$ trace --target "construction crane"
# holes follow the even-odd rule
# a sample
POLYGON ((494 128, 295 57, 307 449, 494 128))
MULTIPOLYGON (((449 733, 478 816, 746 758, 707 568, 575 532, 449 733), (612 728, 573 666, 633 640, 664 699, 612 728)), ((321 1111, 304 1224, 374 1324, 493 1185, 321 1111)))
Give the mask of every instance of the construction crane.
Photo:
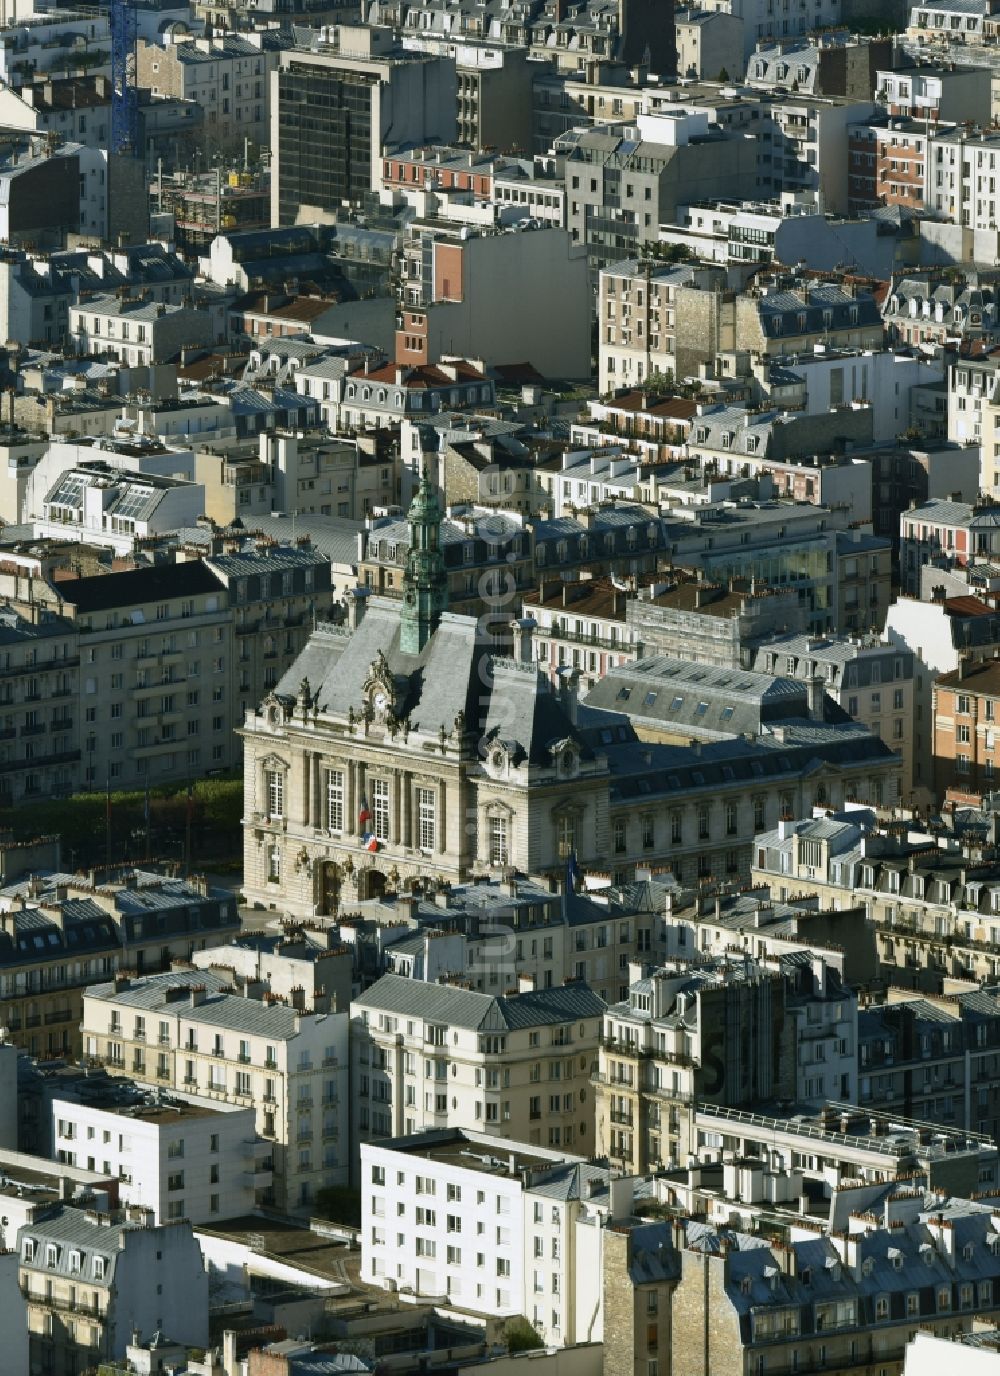
POLYGON ((110 152, 122 156, 139 157, 143 151, 140 147, 138 99, 136 77, 137 17, 135 0, 111 0, 110 11, 112 58, 111 138, 110 152))

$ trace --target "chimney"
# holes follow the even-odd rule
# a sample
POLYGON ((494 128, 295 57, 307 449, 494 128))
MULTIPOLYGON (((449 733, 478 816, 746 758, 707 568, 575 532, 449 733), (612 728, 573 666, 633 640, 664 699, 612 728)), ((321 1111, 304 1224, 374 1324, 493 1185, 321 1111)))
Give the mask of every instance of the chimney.
POLYGON ((558 670, 559 682, 559 696, 560 702, 571 724, 576 727, 578 715, 579 689, 580 669, 570 666, 563 666, 558 670))
POLYGON ((824 703, 825 697, 823 681, 820 676, 814 674, 807 681, 808 715, 811 720, 820 721, 824 720, 824 703))
POLYGON ((359 585, 349 590, 346 595, 347 603, 347 612, 348 626, 351 631, 355 631, 363 620, 367 606, 367 600, 371 590, 366 586, 359 585))
POLYGON ((203 985, 190 988, 189 995, 190 1006, 194 1008, 204 1003, 206 999, 206 989, 203 985))
POLYGON ((511 626, 513 636, 514 656, 518 663, 527 665, 533 663, 533 636, 537 623, 531 618, 523 618, 512 621, 511 626))
POLYGON ((238 1376, 237 1337, 237 1330, 225 1329, 223 1335, 222 1365, 225 1376, 238 1376))

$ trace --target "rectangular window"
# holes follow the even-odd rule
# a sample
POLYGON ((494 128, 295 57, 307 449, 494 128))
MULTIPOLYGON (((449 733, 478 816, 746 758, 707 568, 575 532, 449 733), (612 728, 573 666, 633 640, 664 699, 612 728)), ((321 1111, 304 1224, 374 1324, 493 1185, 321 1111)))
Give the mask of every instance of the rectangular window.
POLYGON ((344 773, 340 770, 327 770, 327 829, 332 832, 342 832, 344 823, 344 773))
POLYGON ((503 816, 491 816, 490 821, 490 864, 497 866, 505 866, 508 862, 508 841, 507 818, 503 816))
POLYGON ((283 818, 284 772, 279 770, 266 770, 265 775, 265 792, 267 803, 268 815, 273 818, 283 818))
POLYGON ((431 851, 435 848, 436 830, 436 808, 435 793, 433 789, 425 788, 417 788, 418 839, 419 848, 423 851, 431 851))
POLYGON ((389 842, 389 784, 387 780, 374 780, 372 784, 372 795, 373 829, 376 839, 381 842, 389 842))

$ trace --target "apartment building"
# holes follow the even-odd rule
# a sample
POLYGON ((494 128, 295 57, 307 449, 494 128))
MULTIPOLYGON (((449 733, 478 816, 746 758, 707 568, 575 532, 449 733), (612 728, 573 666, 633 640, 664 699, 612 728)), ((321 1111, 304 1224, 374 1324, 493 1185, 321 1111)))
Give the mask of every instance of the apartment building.
MULTIPOLYGON (((662 940, 659 946, 659 958, 669 961, 723 957, 737 949, 765 963, 807 954, 810 966, 817 957, 849 988, 856 990, 872 985, 876 967, 874 938, 867 932, 864 908, 826 909, 810 898, 779 900, 765 884, 734 892, 724 884, 697 889, 674 889, 652 885, 650 901, 664 909, 662 940)), ((823 1092, 831 1087, 824 1081, 823 1092)))
POLYGON ((769 963, 725 955, 690 968, 688 960, 633 979, 626 999, 605 1012, 599 1071, 595 1077, 598 1151, 631 1174, 684 1162, 697 1143, 696 1108, 701 1103, 737 1108, 783 1100, 820 1104, 828 1097, 848 1097, 856 1086, 857 1003, 834 970, 815 957, 805 966, 794 957, 769 963))
POLYGON ((14 1044, 35 1056, 79 1055, 82 1045, 79 1028, 83 993, 88 986, 126 967, 142 971, 169 969, 172 959, 187 960, 199 949, 232 939, 241 929, 234 896, 198 880, 185 881, 139 871, 102 879, 60 872, 57 841, 50 837, 48 846, 38 842, 20 850, 23 876, 9 878, 0 893, 0 1018, 14 1044))
POLYGON ((825 693, 855 720, 862 723, 901 757, 900 796, 908 800, 917 782, 925 789, 931 786, 930 776, 925 779, 914 749, 918 733, 916 710, 918 672, 912 652, 871 638, 809 636, 780 636, 757 647, 752 666, 757 670, 808 681, 819 676, 825 693))
POLYGON ((132 554, 136 540, 169 533, 196 521, 204 504, 204 492, 196 483, 158 473, 121 471, 102 460, 88 461, 62 470, 48 489, 41 489, 42 473, 36 473, 27 486, 26 504, 40 497, 40 506, 25 513, 36 537, 94 543, 109 547, 119 554, 132 554))
POLYGON ((346 1011, 350 1004, 354 963, 353 952, 338 941, 336 930, 316 923, 304 922, 300 924, 285 923, 280 935, 264 932, 240 934, 235 940, 193 954, 190 961, 196 968, 215 970, 232 983, 235 990, 257 998, 269 994, 306 1012, 346 1011))
MULTIPOLYGON (((331 611, 331 562, 304 537, 287 546, 268 536, 210 543, 205 559, 47 582, 42 559, 11 554, 21 571, 8 576, 4 587, 5 667, 0 667, 0 797, 62 796, 83 788, 179 781, 232 766, 239 757, 239 742, 231 733, 246 711, 266 694, 297 656, 315 621, 331 611)), ((87 491, 120 512, 122 524, 135 524, 140 507, 125 507, 131 491, 137 504, 154 500, 158 478, 118 477, 109 488, 87 491)), ((71 472, 56 485, 70 501, 71 472)), ((81 509, 86 499, 79 483, 73 490, 81 509)), ((135 535, 108 535, 131 546, 135 535)), ((185 511, 174 509, 172 520, 185 524, 185 511)), ((116 520, 105 508, 101 520, 116 520)))
POLYGON ((80 758, 77 709, 80 659, 78 637, 70 619, 50 605, 19 601, 6 604, 0 614, 0 705, 3 742, 0 746, 0 799, 9 807, 24 798, 62 796, 71 792, 79 776, 80 758))
POLYGON ((564 228, 526 218, 506 224, 503 229, 435 218, 410 222, 402 250, 402 311, 395 338, 395 359, 403 365, 433 365, 447 355, 479 360, 491 369, 515 360, 529 362, 543 377, 559 379, 590 379, 589 318, 586 254, 564 228), (512 279, 518 282, 516 302, 507 288, 512 279))
MULTIPOLYGON (((1000 338, 996 284, 993 277, 973 270, 946 276, 940 269, 895 274, 882 311, 890 341, 920 348, 927 355, 939 348, 953 348, 964 341, 986 350, 1000 338)), ((976 357, 972 350, 969 355, 951 364, 949 409, 970 414, 950 417, 950 439, 967 440, 973 432, 972 427, 979 419, 980 391, 993 385, 985 379, 995 371, 989 358, 976 357)))
POLYGON ((993 130, 973 130, 964 124, 941 129, 933 134, 927 143, 925 205, 944 219, 974 231, 995 231, 997 226, 998 175, 997 167, 1000 156, 1000 139, 993 130))
POLYGON ((638 655, 635 632, 626 623, 627 590, 606 578, 570 582, 542 580, 536 591, 527 593, 522 602, 522 615, 535 621, 534 640, 538 664, 554 684, 558 684, 560 670, 570 667, 579 670, 581 688, 591 690, 610 669, 632 662, 638 655))
POLYGON ((363 924, 354 932, 351 917, 342 920, 360 952, 360 963, 365 974, 387 972, 434 984, 443 979, 459 980, 481 993, 497 996, 514 990, 551 989, 573 979, 584 983, 605 1002, 620 999, 627 990, 628 962, 638 954, 653 950, 659 914, 635 909, 626 898, 607 902, 555 885, 520 878, 490 879, 482 876, 469 885, 415 886, 409 894, 390 893, 357 905, 363 924), (374 932, 364 930, 369 922, 376 925, 374 932))
POLYGON ((676 568, 638 591, 625 602, 627 638, 637 644, 641 656, 660 654, 676 658, 695 657, 699 663, 731 668, 751 667, 759 645, 778 635, 801 631, 806 623, 806 612, 795 591, 787 587, 767 584, 753 578, 705 579, 676 568))
POLYGON ((139 42, 136 55, 136 80, 139 87, 149 90, 153 96, 167 96, 198 103, 204 111, 203 136, 213 148, 242 152, 244 138, 259 146, 266 146, 269 138, 271 73, 277 68, 280 53, 292 43, 278 28, 264 28, 237 34, 226 32, 203 38, 188 36, 163 43, 139 42))
POLYGON ((714 1228, 689 1219, 673 1229, 679 1251, 679 1278, 672 1295, 670 1344, 674 1376, 694 1376, 708 1369, 719 1376, 747 1376, 762 1366, 783 1370, 803 1369, 901 1371, 908 1344, 917 1328, 943 1334, 972 1330, 975 1315, 995 1319, 1000 1302, 1000 1239, 988 1207, 944 1202, 937 1213, 914 1206, 863 1217, 859 1198, 847 1230, 771 1242, 720 1226, 714 1228))
POLYGON ((116 296, 95 296, 70 309, 69 332, 79 353, 112 358, 128 366, 147 366, 163 363, 179 354, 183 347, 212 345, 218 341, 212 312, 190 306, 116 296))
POLYGON ((380 185, 383 153, 387 147, 454 142, 456 128, 457 88, 454 58, 404 50, 392 28, 331 25, 311 36, 309 47, 299 46, 283 53, 271 79, 272 225, 293 225, 305 204, 326 211, 339 210, 344 201, 357 202, 380 185), (312 112, 308 121, 300 118, 304 107, 312 112))
POLYGON ((189 1221, 154 1226, 148 1212, 137 1208, 126 1216, 58 1204, 21 1229, 17 1238, 20 1283, 28 1322, 30 1370, 64 1376, 124 1358, 126 1346, 136 1333, 148 1337, 166 1331, 188 1346, 206 1347, 208 1342, 208 1273, 189 1221))
MULTIPOLYGON (((318 619, 329 616, 332 606, 330 557, 314 547, 307 535, 290 545, 266 537, 259 541, 246 541, 206 555, 205 567, 222 587, 231 629, 227 638, 231 678, 217 680, 232 692, 223 694, 225 730, 230 741, 239 741, 231 732, 244 718, 245 714, 269 694, 300 653, 318 619)), ((213 711, 211 731, 215 736, 214 721, 218 711, 213 711)), ((214 688, 211 706, 216 707, 214 688)))
POLYGON ((87 70, 110 76, 110 24, 107 16, 67 7, 52 13, 43 12, 9 23, 0 55, 0 78, 10 87, 17 88, 30 81, 38 79, 67 77, 87 70))
POLYGON ((582 982, 495 997, 455 985, 427 983, 388 974, 352 1003, 352 1081, 354 1114, 351 1137, 364 1143, 427 1130, 471 1125, 495 1135, 536 1146, 588 1149, 594 1142, 594 1115, 590 1078, 594 1071, 605 1003, 582 982))
POLYGON ((630 124, 597 122, 591 127, 575 127, 554 139, 553 150, 562 161, 566 194, 566 226, 574 242, 586 247, 592 282, 596 286, 600 270, 618 262, 644 257, 650 246, 658 241, 660 224, 673 222, 681 202, 758 195, 758 158, 756 140, 747 139, 735 125, 743 120, 742 111, 716 122, 718 110, 684 107, 638 114, 630 124))
POLYGON ((948 997, 926 997, 890 988, 888 1002, 868 1005, 859 1015, 859 1054, 858 1103, 864 1107, 880 1106, 926 1122, 951 1124, 995 1138, 1000 1111, 1000 1083, 995 1060, 1000 1039, 1000 1005, 994 992, 964 989, 948 997))
POLYGON ((701 362, 708 362, 713 350, 731 346, 725 327, 722 274, 715 268, 657 264, 649 260, 633 259, 608 262, 598 275, 599 366, 598 387, 602 396, 622 387, 639 386, 658 375, 684 377, 701 362))
POLYGON ((258 1135, 273 1144, 273 1171, 262 1170, 258 1198, 272 1197, 278 1209, 309 1210, 318 1188, 347 1183, 351 1140, 348 1135, 348 1017, 346 1013, 307 1014, 277 1000, 263 1001, 230 993, 230 985, 215 972, 179 969, 163 975, 133 978, 121 974, 110 983, 91 986, 84 995, 82 1029, 85 1055, 145 1083, 255 1109, 258 1135))
POLYGON ((828 817, 815 820, 779 823, 778 829, 755 838, 753 882, 768 884, 779 897, 816 895, 824 907, 835 909, 863 907, 875 941, 879 979, 885 984, 939 994, 951 978, 991 984, 1000 979, 1000 968, 995 949, 1000 939, 1000 870, 990 857, 973 867, 959 844, 939 843, 936 833, 913 828, 905 839, 846 820, 828 817))
POLYGON ((878 72, 878 94, 886 103, 886 112, 894 117, 941 121, 973 120, 976 124, 989 124, 992 111, 989 71, 986 67, 964 67, 915 62, 912 66, 903 66, 878 72))
POLYGON ((256 1137, 255 1110, 196 1097, 132 1089, 128 1081, 110 1080, 103 1095, 50 1101, 52 1153, 58 1161, 100 1171, 118 1180, 120 1203, 150 1210, 154 1225, 184 1219, 199 1225, 247 1215, 269 1197, 272 1144, 256 1137))
POLYGON ((961 656, 957 669, 936 678, 932 690, 933 765, 935 790, 937 798, 956 797, 965 800, 979 799, 994 791, 1000 758, 997 752, 996 725, 1000 701, 1000 661, 995 659, 979 660, 961 656))
POLYGON ((976 562, 990 562, 1000 551, 1000 509, 987 500, 981 504, 933 498, 904 512, 900 520, 900 572, 903 591, 912 596, 920 596, 922 567, 931 564, 945 568, 961 568, 976 562))
POLYGON ((695 1106, 694 1117, 697 1139, 696 1158, 705 1163, 718 1162, 720 1151, 732 1152, 737 1160, 768 1156, 771 1170, 780 1175, 789 1174, 809 1191, 827 1199, 844 1186, 897 1184, 909 1190, 915 1177, 921 1177, 927 1188, 969 1197, 981 1190, 994 1190, 998 1175, 998 1152, 994 1138, 944 1124, 929 1124, 875 1109, 863 1110, 856 1105, 831 1101, 815 1113, 778 1110, 733 1109, 701 1103, 695 1106))
POLYGON ((494 1321, 524 1315, 553 1348, 600 1340, 602 1316, 599 1273, 603 1228, 630 1212, 633 1182, 613 1180, 608 1168, 590 1164, 586 1155, 572 1155, 470 1130, 451 1128, 404 1136, 383 1144, 361 1144, 361 1278, 365 1283, 425 1300, 433 1298, 494 1321))
POLYGON ((232 637, 233 619, 221 581, 206 563, 194 561, 60 582, 58 595, 72 610, 81 645, 80 702, 83 787, 99 788, 109 781, 116 787, 190 778, 195 773, 231 768, 239 756, 231 727, 235 691, 232 637))

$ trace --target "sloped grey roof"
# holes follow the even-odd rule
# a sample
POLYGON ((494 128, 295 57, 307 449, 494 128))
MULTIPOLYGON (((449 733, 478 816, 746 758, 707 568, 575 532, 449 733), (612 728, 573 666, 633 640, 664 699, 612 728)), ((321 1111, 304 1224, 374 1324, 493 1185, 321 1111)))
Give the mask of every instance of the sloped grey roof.
POLYGON ((353 1003, 355 1008, 371 1008, 429 1021, 487 1031, 504 1031, 556 1024, 601 1016, 606 1006, 603 1000, 585 984, 574 982, 550 989, 534 990, 502 999, 458 986, 418 981, 387 973, 353 1003))
POLYGON ((371 596, 364 617, 355 632, 320 625, 277 686, 277 694, 295 697, 305 676, 316 696, 320 713, 343 718, 363 708, 363 687, 379 654, 383 654, 401 692, 395 715, 412 729, 431 734, 452 733, 461 712, 467 729, 516 743, 525 756, 541 763, 551 763, 545 748, 556 739, 579 738, 548 683, 533 665, 525 667, 506 660, 493 661, 481 639, 475 617, 444 613, 438 627, 418 656, 400 650, 400 603, 371 596))

